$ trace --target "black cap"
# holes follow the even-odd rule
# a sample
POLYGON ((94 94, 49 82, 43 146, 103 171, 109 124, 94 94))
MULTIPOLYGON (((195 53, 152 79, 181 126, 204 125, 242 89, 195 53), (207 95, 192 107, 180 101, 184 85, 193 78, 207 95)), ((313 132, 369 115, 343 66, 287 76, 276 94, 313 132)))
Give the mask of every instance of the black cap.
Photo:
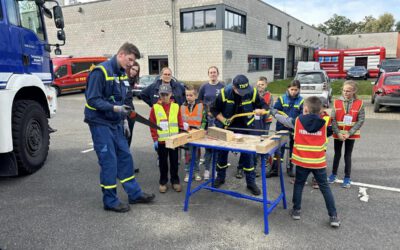
POLYGON ((172 93, 172 89, 170 85, 171 84, 161 84, 161 85, 159 89, 159 94, 164 93, 168 94, 172 93))
POLYGON ((247 94, 251 93, 252 89, 249 83, 249 81, 247 77, 243 75, 237 75, 233 80, 232 84, 234 85, 237 90, 240 96, 243 96, 247 94))

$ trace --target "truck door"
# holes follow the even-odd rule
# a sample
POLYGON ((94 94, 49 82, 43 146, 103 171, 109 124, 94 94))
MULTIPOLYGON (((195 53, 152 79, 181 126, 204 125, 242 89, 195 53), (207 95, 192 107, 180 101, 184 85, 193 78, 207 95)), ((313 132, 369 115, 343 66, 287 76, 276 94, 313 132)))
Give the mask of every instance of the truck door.
POLYGON ((34 1, 23 0, 14 1, 16 0, 6 0, 6 1, 15 5, 19 26, 13 26, 15 36, 19 36, 19 41, 18 43, 21 47, 21 59, 24 73, 30 73, 35 74, 46 83, 51 83, 52 78, 49 60, 50 58, 49 52, 45 50, 45 46, 47 38, 45 32, 41 10, 35 3, 34 1))

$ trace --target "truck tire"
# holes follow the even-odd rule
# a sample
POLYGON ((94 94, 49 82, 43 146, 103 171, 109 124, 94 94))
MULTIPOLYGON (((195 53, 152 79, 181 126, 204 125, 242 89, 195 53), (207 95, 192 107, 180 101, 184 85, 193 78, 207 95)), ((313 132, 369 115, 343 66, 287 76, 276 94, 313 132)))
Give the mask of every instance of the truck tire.
POLYGON ((50 143, 48 119, 45 112, 41 105, 37 102, 32 100, 18 100, 13 104, 12 128, 12 132, 14 152, 17 160, 18 170, 18 175, 25 175, 33 173, 42 167, 47 157, 50 143))

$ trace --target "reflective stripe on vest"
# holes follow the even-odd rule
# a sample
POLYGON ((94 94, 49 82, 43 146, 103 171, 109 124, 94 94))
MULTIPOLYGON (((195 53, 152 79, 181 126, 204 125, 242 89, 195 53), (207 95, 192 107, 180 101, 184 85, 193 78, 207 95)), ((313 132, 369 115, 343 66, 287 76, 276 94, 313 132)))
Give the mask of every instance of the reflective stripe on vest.
MULTIPOLYGON (((354 126, 357 121, 358 117, 358 114, 363 105, 363 101, 359 99, 357 99, 353 101, 352 105, 348 111, 345 110, 344 104, 343 100, 335 100, 334 104, 334 108, 333 112, 335 112, 337 124, 340 131, 345 133, 349 131, 354 126), (346 115, 351 115, 352 117, 352 121, 350 125, 345 125, 344 122, 344 116, 346 115)), ((360 130, 357 130, 354 134, 349 137, 348 139, 359 139, 360 137, 360 130)), ((338 135, 334 133, 332 138, 338 139, 338 135)))
POLYGON ((197 103, 196 105, 195 103, 194 109, 190 113, 189 106, 183 105, 181 107, 181 113, 183 121, 188 123, 190 127, 191 126, 194 127, 199 128, 202 126, 201 125, 203 114, 203 104, 201 103, 197 103))
MULTIPOLYGON (((327 127, 331 125, 331 119, 329 115, 325 113, 326 114, 322 115, 322 119, 326 120, 325 121, 325 123, 327 127)), ((327 150, 328 142, 329 142, 329 138, 327 137, 325 145, 325 151, 327 150)))
MULTIPOLYGON (((283 107, 289 107, 289 103, 285 103, 283 98, 281 95, 279 98, 281 101, 283 107)), ((293 107, 299 109, 301 105, 302 104, 304 103, 304 99, 303 98, 300 102, 300 103, 294 105, 293 107)))
POLYGON ((314 168, 314 169, 326 167, 326 157, 325 148, 327 133, 327 125, 325 124, 321 127, 319 131, 312 133, 307 132, 304 127, 301 123, 298 117, 295 122, 294 144, 293 148, 292 159, 292 163, 305 168, 314 168))
POLYGON ((179 105, 175 103, 170 103, 169 117, 167 117, 166 113, 162 105, 158 104, 154 104, 154 109, 157 125, 160 126, 162 120, 163 121, 168 121, 168 130, 157 130, 158 137, 158 141, 164 141, 171 136, 179 133, 178 120, 179 105))

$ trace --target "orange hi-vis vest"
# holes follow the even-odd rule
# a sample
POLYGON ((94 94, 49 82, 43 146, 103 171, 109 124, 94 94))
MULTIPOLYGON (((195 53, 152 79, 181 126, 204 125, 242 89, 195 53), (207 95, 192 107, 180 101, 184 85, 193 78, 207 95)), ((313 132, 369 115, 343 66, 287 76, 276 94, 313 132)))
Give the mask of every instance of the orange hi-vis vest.
MULTIPOLYGON (((264 100, 267 105, 270 106, 271 104, 271 93, 268 91, 267 91, 264 96, 264 100)), ((266 123, 271 123, 273 120, 272 116, 270 115, 269 114, 265 120, 266 123)))
MULTIPOLYGON (((358 114, 360 110, 363 105, 363 101, 359 99, 357 99, 353 101, 352 105, 349 110, 345 110, 344 103, 342 100, 335 100, 334 105, 334 111, 336 115, 336 120, 340 131, 349 131, 354 125, 357 122, 358 114), (344 119, 346 115, 350 115, 352 118, 351 124, 345 124, 344 119)), ((348 139, 359 139, 360 137, 360 130, 357 130, 354 134, 349 137, 348 139)), ((332 138, 338 139, 338 135, 334 133, 332 138)))
POLYGON ((292 163, 298 166, 306 168, 319 169, 327 167, 325 147, 327 135, 327 124, 325 123, 320 129, 320 130, 314 133, 309 133, 304 127, 301 122, 299 118, 296 118, 294 132, 294 143, 292 157, 292 163))
POLYGON ((181 110, 181 114, 183 121, 188 123, 190 127, 200 128, 201 126, 203 114, 204 107, 202 103, 196 103, 192 111, 193 112, 190 112, 189 107, 190 106, 182 105, 180 109, 181 110))

